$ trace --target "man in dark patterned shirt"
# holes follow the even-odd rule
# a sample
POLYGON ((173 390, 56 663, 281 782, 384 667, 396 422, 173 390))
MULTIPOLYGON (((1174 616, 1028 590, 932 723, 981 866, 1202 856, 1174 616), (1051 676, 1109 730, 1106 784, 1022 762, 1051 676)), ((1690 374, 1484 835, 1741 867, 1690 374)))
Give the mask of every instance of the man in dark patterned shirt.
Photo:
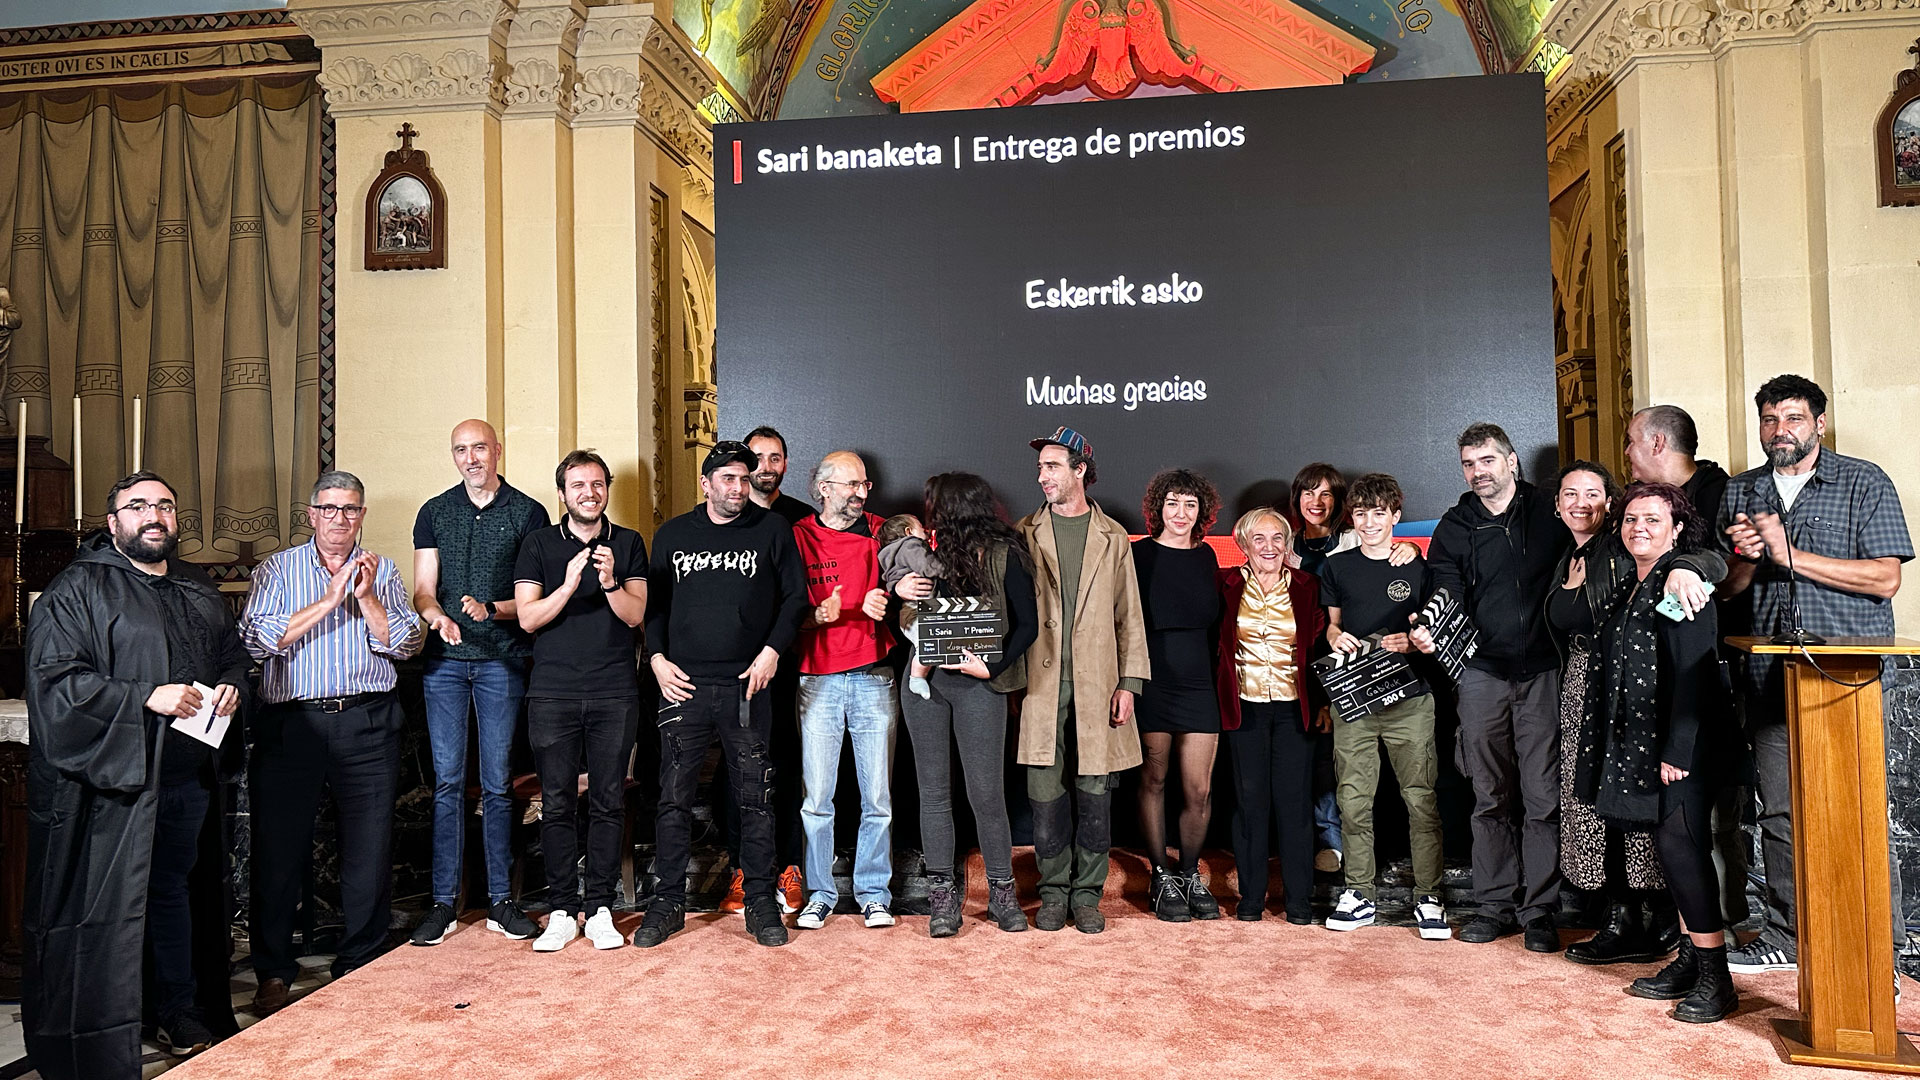
MULTIPOLYGON (((1895 630, 1892 600, 1901 585, 1902 564, 1914 555, 1896 488, 1878 465, 1824 448, 1827 396, 1818 384, 1796 375, 1781 375, 1763 384, 1756 395, 1760 444, 1768 462, 1729 480, 1719 508, 1719 522, 1737 555, 1721 588, 1725 593, 1753 592, 1753 633, 1765 636, 1796 628, 1825 636, 1891 636, 1895 630), (1798 577, 1797 599, 1788 584, 1798 577)), ((1795 886, 1791 818, 1791 780, 1782 668, 1773 657, 1747 656, 1744 687, 1761 803, 1759 822, 1766 877, 1766 927, 1752 943, 1728 951, 1729 969, 1743 974, 1796 968, 1795 886)), ((1895 948, 1906 944, 1897 863, 1892 865, 1895 948)))
POLYGON ((435 771, 433 907, 411 938, 412 945, 438 945, 454 922, 462 867, 469 706, 475 716, 482 795, 482 833, 488 876, 489 928, 515 940, 530 938, 539 930, 509 896, 510 843, 509 755, 525 689, 532 637, 520 630, 514 598, 514 566, 521 540, 550 523, 545 507, 498 475, 502 446, 490 423, 466 419, 451 432, 451 454, 462 481, 421 506, 414 529, 414 605, 432 632, 425 649, 424 691, 435 771))

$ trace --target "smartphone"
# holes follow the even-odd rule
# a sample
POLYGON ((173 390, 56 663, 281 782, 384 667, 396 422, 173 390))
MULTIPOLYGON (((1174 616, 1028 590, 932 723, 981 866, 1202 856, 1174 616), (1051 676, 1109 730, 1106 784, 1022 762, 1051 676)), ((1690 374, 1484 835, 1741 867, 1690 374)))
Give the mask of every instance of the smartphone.
POLYGON ((1671 594, 1665 594, 1654 610, 1675 622, 1687 620, 1688 616, 1687 611, 1675 595, 1671 594))

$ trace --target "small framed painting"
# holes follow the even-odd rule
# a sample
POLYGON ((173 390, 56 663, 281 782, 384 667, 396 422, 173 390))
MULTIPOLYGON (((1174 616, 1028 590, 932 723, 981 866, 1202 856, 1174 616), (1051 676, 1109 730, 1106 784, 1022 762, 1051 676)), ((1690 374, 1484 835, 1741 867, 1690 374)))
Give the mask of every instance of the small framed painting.
POLYGON ((400 149, 386 152, 384 167, 371 186, 366 198, 365 247, 365 270, 437 269, 446 267, 446 208, 444 191, 431 170, 427 153, 412 146, 419 133, 408 122, 395 134, 403 141, 400 149))
MULTIPOLYGON (((1879 176, 1880 206, 1920 206, 1920 60, 1916 60, 1916 67, 1898 72, 1895 91, 1878 118, 1875 129, 1879 176)), ((1907 51, 1920 57, 1920 40, 1907 51)))

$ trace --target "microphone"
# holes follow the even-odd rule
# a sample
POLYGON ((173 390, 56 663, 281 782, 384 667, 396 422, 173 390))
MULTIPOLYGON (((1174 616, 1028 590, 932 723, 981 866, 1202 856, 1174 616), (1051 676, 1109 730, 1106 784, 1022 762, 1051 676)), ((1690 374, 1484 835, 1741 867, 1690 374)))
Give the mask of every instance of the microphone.
MULTIPOLYGON (((1787 593, 1788 597, 1788 614, 1791 628, 1774 634, 1770 639, 1771 644, 1803 647, 1827 644, 1826 638, 1803 629, 1797 595, 1797 574, 1793 565, 1793 546, 1784 504, 1780 502, 1776 486, 1772 490, 1772 498, 1766 501, 1769 510, 1778 516, 1787 540, 1786 560, 1789 576, 1787 593)), ((1757 478, 1748 485, 1748 506, 1752 507, 1752 497, 1758 493, 1761 480, 1757 478)))

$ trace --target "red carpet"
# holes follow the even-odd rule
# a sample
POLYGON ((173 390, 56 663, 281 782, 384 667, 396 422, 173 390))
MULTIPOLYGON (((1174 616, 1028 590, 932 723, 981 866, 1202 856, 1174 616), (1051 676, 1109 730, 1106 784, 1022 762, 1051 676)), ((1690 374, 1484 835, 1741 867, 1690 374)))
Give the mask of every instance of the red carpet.
MULTIPOLYGON (((930 941, 921 917, 878 931, 845 914, 775 950, 754 945, 737 916, 699 915, 662 947, 594 952, 584 939, 545 956, 471 924, 433 949, 403 947, 169 1073, 184 1080, 444 1078, 763 1077, 799 1080, 891 1078, 1299 1077, 1450 1078, 1838 1077, 1858 1074, 1787 1067, 1771 1048, 1765 1019, 1787 1014, 1797 987, 1792 973, 1737 978, 1744 1006, 1732 1020, 1698 1027, 1666 1019, 1667 1004, 1629 998, 1620 988, 1653 966, 1588 968, 1524 951, 1517 936, 1488 945, 1420 941, 1410 928, 1375 927, 1348 934, 1267 921, 1162 924, 1144 912, 1144 877, 1135 869, 1122 900, 1108 900, 1108 931, 1004 934, 983 921, 984 888, 976 888, 958 938, 930 941)), ((1920 1027, 1920 995, 1909 995, 1901 1027, 1920 1027)), ((969 878, 982 882, 977 856, 969 878)))

